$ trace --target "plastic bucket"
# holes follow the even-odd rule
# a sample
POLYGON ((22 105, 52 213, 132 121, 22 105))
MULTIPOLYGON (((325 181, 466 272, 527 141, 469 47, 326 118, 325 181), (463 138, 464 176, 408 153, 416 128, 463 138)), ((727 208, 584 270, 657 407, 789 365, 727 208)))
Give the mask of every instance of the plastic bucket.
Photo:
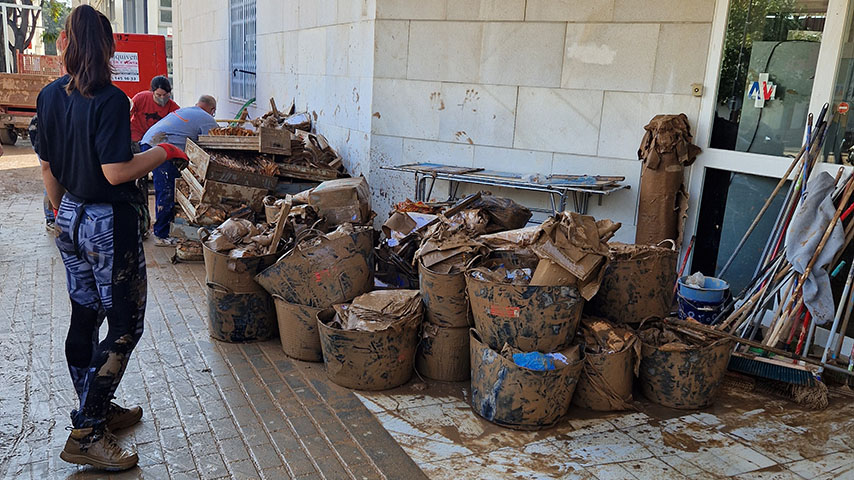
POLYGON ((695 300, 690 300, 682 295, 677 293, 678 311, 678 319, 685 320, 692 318, 701 323, 708 325, 712 325, 720 312, 724 304, 724 299, 713 302, 706 302, 695 300))
POLYGON ((523 430, 537 430, 551 427, 559 421, 567 411, 573 396, 584 363, 583 354, 581 359, 560 369, 545 371, 531 370, 517 365, 511 360, 501 355, 483 342, 475 329, 470 329, 471 386, 471 406, 474 412, 490 422, 506 427, 523 430))
POLYGON ((321 309, 290 303, 278 296, 274 295, 274 299, 282 349, 288 356, 300 360, 314 362, 319 362, 323 360, 316 318, 321 309))
POLYGON ((246 342, 266 340, 275 337, 278 333, 275 311, 271 297, 263 290, 259 292, 237 293, 232 291, 226 287, 212 282, 207 282, 207 291, 209 315, 209 333, 211 337, 221 341, 230 342, 246 342))
POLYGON ((678 281, 678 290, 679 294, 688 300, 694 302, 703 302, 709 304, 717 302, 721 302, 725 299, 730 286, 726 281, 713 277, 705 277, 703 286, 699 287, 686 284, 687 276, 683 276, 678 281))
POLYGON ((333 382, 344 387, 362 390, 382 390, 394 388, 407 382, 412 375, 418 337, 418 333, 422 315, 413 316, 410 320, 399 322, 384 330, 373 332, 337 329, 328 325, 335 316, 335 309, 327 308, 317 314, 317 322, 324 361, 328 378, 333 382))
POLYGON ((640 383, 643 394, 652 401, 666 407, 681 409, 696 409, 703 408, 712 404, 726 372, 733 344, 730 339, 721 339, 707 345, 687 348, 683 350, 663 350, 657 346, 642 343, 642 357, 640 371, 640 383))
POLYGON ((586 352, 585 365, 572 401, 573 405, 598 411, 619 411, 631 408, 632 388, 635 375, 634 366, 636 357, 634 348, 629 344, 621 351, 609 353, 595 353, 586 352))

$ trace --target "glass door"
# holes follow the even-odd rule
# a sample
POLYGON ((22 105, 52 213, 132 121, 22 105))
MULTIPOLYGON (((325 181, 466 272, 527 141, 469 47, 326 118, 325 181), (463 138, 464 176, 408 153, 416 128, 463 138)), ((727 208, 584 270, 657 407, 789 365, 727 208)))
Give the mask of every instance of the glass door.
MULTIPOLYGON (((802 146, 809 112, 817 114, 824 103, 847 94, 845 88, 837 87, 836 72, 848 69, 839 67, 839 60, 851 33, 849 6, 851 0, 718 0, 705 84, 709 90, 704 97, 696 139, 704 151, 690 171, 689 187, 691 208, 686 231, 696 233, 692 267, 711 276, 718 273, 759 210, 802 146)), ((737 287, 751 278, 776 215, 773 205, 724 277, 737 287)), ((837 158, 844 132, 827 155, 833 162, 837 158)), ((685 235, 685 248, 692 235, 685 235)))

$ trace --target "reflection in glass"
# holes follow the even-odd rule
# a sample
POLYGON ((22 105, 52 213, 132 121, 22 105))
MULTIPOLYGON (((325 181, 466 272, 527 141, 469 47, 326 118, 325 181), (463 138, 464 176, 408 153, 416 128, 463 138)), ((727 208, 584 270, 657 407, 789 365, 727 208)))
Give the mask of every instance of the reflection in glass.
POLYGON ((710 147, 716 148, 781 156, 794 156, 801 148, 828 2, 815 0, 731 0, 725 44, 719 81, 716 114, 710 147))
POLYGON ((849 11, 849 20, 847 24, 841 51, 841 56, 833 93, 832 107, 835 114, 829 126, 823 152, 825 161, 839 164, 852 165, 854 158, 854 123, 851 119, 850 107, 854 101, 854 29, 852 23, 852 13, 849 11))

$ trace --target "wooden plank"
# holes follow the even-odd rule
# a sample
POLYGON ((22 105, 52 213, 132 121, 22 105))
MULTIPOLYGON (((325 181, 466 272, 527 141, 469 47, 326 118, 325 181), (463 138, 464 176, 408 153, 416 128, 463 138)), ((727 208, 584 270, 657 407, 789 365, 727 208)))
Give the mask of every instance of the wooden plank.
POLYGON ((45 86, 57 78, 56 77, 44 75, 26 74, 8 74, 2 73, 0 76, 0 105, 20 107, 35 108, 38 95, 45 86))
POLYGON ((212 180, 220 182, 259 188, 270 190, 274 189, 278 181, 276 177, 232 169, 212 161, 208 166, 206 176, 206 180, 212 180))
POLYGON ((191 197, 199 199, 199 202, 203 204, 219 204, 228 203, 238 205, 247 204, 254 210, 259 211, 263 208, 263 198, 268 194, 268 189, 225 183, 219 182, 212 180, 205 180, 203 186, 200 182, 187 168, 181 172, 182 177, 188 185, 191 191, 191 197))
MULTIPOLYGON (((187 197, 176 187, 175 190, 175 197, 178 203, 191 222, 195 222, 197 210, 187 197)), ((184 179, 177 179, 176 183, 183 180, 184 179)))
POLYGON ((200 135, 198 139, 197 145, 203 148, 212 149, 242 150, 253 151, 260 151, 260 138, 258 135, 252 136, 232 136, 210 135, 200 135))
POLYGON ((268 248, 268 254, 275 253, 278 245, 282 237, 285 225, 287 221, 292 205, 290 201, 286 201, 280 209, 276 225, 270 246, 268 248))
POLYGON ((190 189, 191 193, 191 197, 194 196, 197 198, 203 198, 204 194, 204 188, 196 177, 192 173, 189 168, 188 168, 181 171, 181 175, 183 179, 187 184, 190 189))
POLYGON ((210 155, 206 152, 193 141, 191 139, 187 139, 185 151, 189 159, 190 166, 198 177, 203 179, 206 178, 207 168, 210 162, 210 155))

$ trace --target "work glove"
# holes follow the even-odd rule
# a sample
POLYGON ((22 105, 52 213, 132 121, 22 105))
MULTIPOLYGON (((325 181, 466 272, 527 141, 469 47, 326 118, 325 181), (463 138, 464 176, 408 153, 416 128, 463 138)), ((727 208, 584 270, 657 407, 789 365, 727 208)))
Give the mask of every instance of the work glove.
POLYGON ((167 143, 161 143, 156 146, 163 148, 166 152, 167 156, 167 160, 171 161, 173 164, 179 171, 185 169, 189 163, 188 157, 185 152, 171 144, 167 143))

